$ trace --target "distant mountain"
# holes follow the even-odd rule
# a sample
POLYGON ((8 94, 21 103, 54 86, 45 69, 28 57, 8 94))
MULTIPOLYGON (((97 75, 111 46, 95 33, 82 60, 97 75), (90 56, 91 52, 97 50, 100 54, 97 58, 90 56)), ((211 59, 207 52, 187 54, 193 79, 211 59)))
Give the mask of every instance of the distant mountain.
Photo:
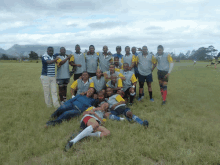
MULTIPOLYGON (((30 56, 28 54, 32 51, 36 52, 39 56, 43 55, 47 50, 48 45, 20 45, 16 44, 14 45, 10 48, 7 50, 1 49, 0 47, 0 53, 4 53, 3 52, 6 54, 17 57, 20 56, 28 56, 26 57, 30 56)), ((53 46, 54 50, 54 53, 59 53, 60 51, 60 47, 58 46, 53 46)), ((71 54, 73 52, 69 50, 66 51, 67 54, 71 54)))
POLYGON ((6 51, 4 49, 0 48, 0 53, 2 54, 6 54, 6 51))

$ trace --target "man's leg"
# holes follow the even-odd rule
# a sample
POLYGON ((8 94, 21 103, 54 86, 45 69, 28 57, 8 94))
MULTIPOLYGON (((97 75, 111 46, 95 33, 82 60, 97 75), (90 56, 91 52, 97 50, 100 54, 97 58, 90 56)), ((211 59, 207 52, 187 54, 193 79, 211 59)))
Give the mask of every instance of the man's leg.
POLYGON ((162 105, 164 105, 166 103, 167 91, 167 82, 165 81, 163 81, 163 93, 162 98, 163 96, 163 101, 162 105))
POLYGON ((148 127, 149 124, 147 120, 142 121, 138 116, 134 115, 133 114, 130 110, 129 108, 126 108, 124 112, 124 114, 128 120, 129 122, 132 118, 132 120, 140 124, 141 125, 148 127))
POLYGON ((56 78, 54 77, 50 77, 51 92, 52 96, 53 104, 55 108, 61 107, 60 106, 57 95, 56 80, 56 78))
POLYGON ((48 76, 42 76, 40 77, 44 92, 44 96, 45 102, 47 106, 48 107, 52 107, 52 104, 50 96, 50 85, 48 76))
POLYGON ((60 116, 61 114, 69 110, 72 110, 73 109, 73 105, 71 101, 71 99, 67 101, 56 110, 51 116, 53 118, 60 116))
POLYGON ((65 79, 63 85, 63 97, 64 103, 66 101, 67 93, 67 87, 70 80, 71 79, 65 79))
POLYGON ((106 117, 107 117, 112 120, 122 121, 125 119, 121 117, 118 117, 116 112, 115 111, 111 111, 111 112, 106 113, 106 117))
POLYGON ((154 102, 154 99, 152 97, 152 93, 151 82, 147 82, 148 89, 149 95, 151 101, 154 102))
POLYGON ((132 95, 135 93, 135 89, 132 87, 130 89, 129 87, 130 100, 130 104, 132 104, 134 99, 135 95, 132 95))
POLYGON ((53 125, 60 123, 62 123, 63 120, 68 120, 72 118, 80 115, 82 113, 78 110, 74 109, 67 111, 61 114, 58 118, 53 121, 47 123, 49 126, 50 124, 48 123, 51 123, 53 125))
POLYGON ((144 82, 139 81, 139 97, 138 101, 141 101, 143 92, 144 90, 144 82))

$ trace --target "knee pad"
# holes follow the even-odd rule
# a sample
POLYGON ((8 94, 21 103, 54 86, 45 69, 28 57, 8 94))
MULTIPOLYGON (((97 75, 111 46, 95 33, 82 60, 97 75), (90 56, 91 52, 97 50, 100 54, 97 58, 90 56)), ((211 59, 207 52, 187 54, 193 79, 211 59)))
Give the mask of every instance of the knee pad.
POLYGON ((142 88, 144 87, 144 83, 139 83, 139 87, 142 88))
POLYGON ((167 90, 167 86, 163 86, 163 88, 162 86, 163 90, 167 90))

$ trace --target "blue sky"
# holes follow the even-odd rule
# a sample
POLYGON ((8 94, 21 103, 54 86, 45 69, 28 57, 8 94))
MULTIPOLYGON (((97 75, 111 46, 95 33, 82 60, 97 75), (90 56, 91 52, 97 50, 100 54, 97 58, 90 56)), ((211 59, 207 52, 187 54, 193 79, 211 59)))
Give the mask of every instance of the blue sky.
POLYGON ((106 0, 97 0, 93 1, 85 0, 55 0, 51 1, 41 0, 35 0, 31 1, 27 0, 4 0, 0 7, 0 48, 7 49, 16 44, 35 44, 60 46, 64 46, 73 51, 76 44, 80 44, 82 50, 87 49, 91 44, 95 45, 97 51, 100 51, 104 45, 108 46, 110 51, 114 53, 116 45, 121 45, 123 50, 126 45, 140 47, 147 45, 149 50, 155 52, 158 45, 163 44, 166 52, 171 52, 175 50, 176 53, 182 52, 186 53, 189 50, 197 49, 203 46, 207 47, 211 45, 220 50, 220 7, 220 2, 213 0, 135 0, 114 0, 110 1, 106 0))

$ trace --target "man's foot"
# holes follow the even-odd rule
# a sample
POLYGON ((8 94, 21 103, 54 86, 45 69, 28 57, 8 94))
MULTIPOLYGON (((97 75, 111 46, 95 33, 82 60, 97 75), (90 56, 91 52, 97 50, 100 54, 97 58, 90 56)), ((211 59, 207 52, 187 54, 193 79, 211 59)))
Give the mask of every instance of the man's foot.
POLYGON ((143 121, 143 126, 147 128, 149 124, 150 123, 146 120, 143 121))
POLYGON ((138 101, 141 101, 142 99, 143 98, 138 98, 138 101))
POLYGON ((67 152, 73 145, 73 144, 74 143, 69 141, 65 147, 64 150, 65 151, 67 152))
POLYGON ((166 103, 166 101, 164 101, 163 100, 162 105, 165 105, 166 103))
POLYGON ((48 121, 45 126, 45 128, 48 128, 50 126, 55 126, 56 124, 56 122, 54 121, 48 121))
POLYGON ((143 96, 142 94, 141 99, 144 99, 144 95, 143 96))
POLYGON ((152 102, 154 102, 154 99, 152 98, 149 100, 152 102))

